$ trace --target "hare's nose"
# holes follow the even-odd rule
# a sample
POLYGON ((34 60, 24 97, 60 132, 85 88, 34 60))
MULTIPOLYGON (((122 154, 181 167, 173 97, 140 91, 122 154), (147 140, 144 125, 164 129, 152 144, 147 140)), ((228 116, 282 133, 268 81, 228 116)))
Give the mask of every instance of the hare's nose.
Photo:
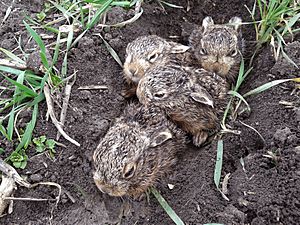
POLYGON ((130 67, 129 72, 131 75, 136 75, 138 71, 136 68, 131 68, 130 67))

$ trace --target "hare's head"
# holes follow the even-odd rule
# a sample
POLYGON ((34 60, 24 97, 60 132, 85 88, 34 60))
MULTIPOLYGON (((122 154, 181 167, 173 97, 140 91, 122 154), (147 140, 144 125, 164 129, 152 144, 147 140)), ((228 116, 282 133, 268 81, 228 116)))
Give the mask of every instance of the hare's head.
POLYGON ((182 105, 186 103, 190 103, 192 100, 201 103, 208 105, 213 106, 213 102, 212 98, 208 92, 193 80, 189 74, 186 71, 179 67, 167 66, 160 66, 153 69, 149 70, 145 76, 141 80, 138 86, 137 91, 137 95, 141 103, 145 105, 156 105, 162 108, 166 107, 171 108, 177 105, 182 105))
POLYGON ((189 49, 189 47, 173 42, 168 41, 162 38, 155 35, 148 36, 143 36, 139 37, 135 40, 128 44, 126 51, 126 57, 124 65, 124 73, 126 78, 128 82, 131 82, 138 85, 139 80, 143 77, 146 71, 156 65, 163 65, 168 62, 171 54, 183 53, 189 49))
MULTIPOLYGON (((164 124, 156 121, 153 127, 142 124, 143 116, 138 114, 146 112, 137 108, 136 113, 120 119, 112 126, 95 151, 93 157, 95 169, 94 176, 94 180, 98 188, 104 193, 114 196, 122 196, 126 195, 136 197, 140 196, 144 192, 151 186, 155 184, 158 179, 175 163, 175 148, 172 144, 174 138, 172 133, 164 124)), ((150 123, 152 121, 145 121, 150 123)), ((151 119, 149 116, 147 119, 151 119)))
POLYGON ((239 67, 241 60, 241 55, 243 48, 243 41, 241 36, 240 27, 242 20, 238 17, 234 17, 230 19, 228 24, 214 24, 212 17, 207 17, 203 20, 202 29, 194 30, 190 37, 190 43, 193 49, 195 57, 200 61, 201 66, 205 69, 209 71, 215 72, 223 76, 230 74, 232 69, 235 70, 239 67))

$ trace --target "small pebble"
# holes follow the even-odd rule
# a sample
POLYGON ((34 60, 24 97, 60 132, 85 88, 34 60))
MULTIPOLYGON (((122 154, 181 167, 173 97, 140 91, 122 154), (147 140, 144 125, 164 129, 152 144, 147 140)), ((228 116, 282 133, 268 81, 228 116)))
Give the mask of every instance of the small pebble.
POLYGON ((300 122, 300 109, 296 109, 295 114, 296 112, 296 118, 297 122, 300 122))
POLYGON ((33 174, 30 176, 30 180, 35 183, 36 182, 40 182, 41 181, 43 177, 39 174, 33 174))
POLYGON ((283 129, 277 129, 274 135, 274 139, 281 142, 282 143, 284 143, 288 137, 289 136, 293 133, 291 132, 290 128, 287 127, 283 129))

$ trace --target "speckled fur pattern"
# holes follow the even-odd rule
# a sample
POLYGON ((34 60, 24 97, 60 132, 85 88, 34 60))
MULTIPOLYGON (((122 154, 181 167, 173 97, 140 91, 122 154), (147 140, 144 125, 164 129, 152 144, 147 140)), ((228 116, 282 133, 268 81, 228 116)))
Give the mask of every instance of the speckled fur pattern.
POLYGON ((191 79, 192 79, 197 83, 207 90, 208 93, 213 97, 214 101, 214 102, 225 99, 228 95, 227 94, 230 89, 230 85, 229 84, 225 78, 213 72, 207 71, 201 68, 189 67, 182 67, 182 69, 186 72, 190 74, 191 79))
POLYGON ((206 17, 203 21, 202 27, 199 26, 193 31, 189 38, 190 45, 193 53, 195 57, 199 62, 204 69, 209 71, 214 72, 226 78, 229 84, 233 84, 238 76, 239 68, 244 47, 243 48, 244 42, 241 33, 240 29, 241 19, 238 17, 234 17, 230 19, 228 24, 215 24, 211 17, 206 17))
POLYGON ((189 47, 175 42, 169 41, 155 35, 151 35, 147 36, 142 36, 129 43, 126 49, 126 57, 124 65, 124 76, 127 82, 132 88, 129 88, 129 90, 125 90, 123 94, 126 97, 130 97, 135 94, 135 90, 137 85, 139 81, 144 75, 150 67, 151 68, 157 65, 164 65, 170 62, 174 64, 182 64, 192 62, 192 56, 189 51, 189 47))
POLYGON ((112 196, 127 196, 138 197, 151 186, 155 185, 158 180, 164 175, 169 172, 176 161, 176 153, 181 150, 186 142, 185 133, 176 127, 172 122, 168 121, 163 111, 156 107, 149 108, 145 107, 140 104, 129 104, 121 117, 117 119, 115 123, 103 138, 94 153, 93 159, 95 168, 94 179, 97 186, 101 191, 112 196), (126 176, 129 170, 131 176, 126 176))
POLYGON ((209 131, 216 129, 218 120, 217 117, 212 96, 203 88, 199 82, 181 67, 170 65, 166 65, 164 66, 158 66, 149 70, 139 83, 137 90, 137 95, 141 103, 150 107, 157 106, 165 110, 165 111, 172 121, 179 125, 184 130, 192 134, 193 136, 193 141, 196 146, 200 146, 207 138, 209 131))

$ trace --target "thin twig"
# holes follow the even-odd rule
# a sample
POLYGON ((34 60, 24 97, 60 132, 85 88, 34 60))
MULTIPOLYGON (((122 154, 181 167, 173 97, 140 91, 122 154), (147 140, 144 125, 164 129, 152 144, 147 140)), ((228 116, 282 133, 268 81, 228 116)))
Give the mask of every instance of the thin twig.
MULTIPOLYGON (((72 87, 76 80, 76 71, 72 81, 68 81, 65 87, 65 96, 64 96, 62 108, 60 116, 60 123, 63 128, 64 125, 67 112, 67 110, 69 103, 70 96, 72 87)), ((61 134, 58 130, 56 137, 56 140, 60 140, 59 139, 61 135, 61 134)))
POLYGON ((251 129, 258 134, 261 139, 263 142, 264 144, 265 142, 265 140, 263 136, 253 127, 241 121, 239 121, 241 124, 251 129))
POLYGON ((80 144, 65 133, 62 127, 60 122, 56 119, 54 111, 54 109, 50 93, 50 90, 48 84, 46 83, 44 87, 44 92, 48 109, 49 114, 53 123, 64 138, 74 144, 79 147, 80 145, 80 144))
POLYGON ((107 86, 103 85, 92 85, 88 86, 82 86, 77 89, 79 90, 107 90, 108 88, 107 86))
POLYGON ((4 197, 4 200, 11 200, 26 201, 35 201, 39 202, 44 201, 56 201, 56 199, 44 199, 32 198, 28 197, 26 198, 10 197, 4 197))

